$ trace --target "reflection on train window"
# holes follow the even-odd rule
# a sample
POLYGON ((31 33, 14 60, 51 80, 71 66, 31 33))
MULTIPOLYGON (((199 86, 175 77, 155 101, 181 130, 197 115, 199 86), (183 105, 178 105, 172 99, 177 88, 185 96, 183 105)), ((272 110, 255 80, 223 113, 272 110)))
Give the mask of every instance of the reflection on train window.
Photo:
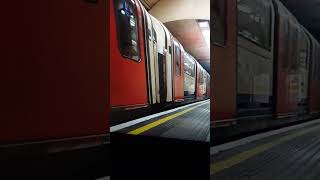
POLYGON ((267 1, 255 0, 238 0, 238 27, 239 35, 248 39, 252 41, 269 50, 271 45, 271 31, 270 26, 272 14, 271 13, 272 11, 270 6, 267 1))
POLYGON ((294 43, 294 42, 298 42, 298 36, 299 32, 297 28, 298 27, 292 26, 292 31, 290 39, 291 39, 291 43, 289 47, 291 50, 291 56, 290 58, 292 62, 290 67, 292 72, 296 72, 298 67, 298 54, 299 50, 298 43, 294 43))
POLYGON ((316 73, 317 71, 316 78, 318 80, 320 80, 320 61, 319 63, 320 55, 320 48, 318 47, 317 53, 317 57, 316 62, 317 66, 316 73))
MULTIPOLYGON (((284 20, 280 23, 280 27, 282 27, 283 37, 283 39, 284 47, 289 47, 291 42, 289 34, 290 34, 290 24, 288 19, 285 20, 284 20)), ((284 53, 283 57, 283 62, 282 66, 285 68, 287 68, 289 66, 290 54, 290 50, 289 48, 283 48, 283 53, 284 53)))
POLYGON ((182 75, 181 74, 181 59, 180 50, 179 46, 175 44, 174 46, 175 46, 174 54, 175 64, 175 74, 178 76, 182 75))
POLYGON ((213 37, 213 42, 220 45, 225 45, 225 41, 226 35, 225 36, 226 26, 226 18, 225 20, 226 14, 225 10, 226 12, 225 6, 226 0, 214 0, 212 4, 211 2, 211 12, 213 12, 213 20, 211 21, 213 24, 213 29, 212 27, 213 32, 212 39, 213 37))
POLYGON ((184 64, 184 73, 192 77, 195 77, 195 63, 191 56, 187 54, 185 57, 184 64))
POLYGON ((200 69, 199 74, 199 83, 202 84, 204 83, 204 74, 203 70, 200 69))
POLYGON ((136 61, 139 61, 140 59, 139 38, 137 11, 135 2, 131 0, 115 0, 115 11, 117 23, 118 36, 119 46, 120 51, 123 56, 136 61))

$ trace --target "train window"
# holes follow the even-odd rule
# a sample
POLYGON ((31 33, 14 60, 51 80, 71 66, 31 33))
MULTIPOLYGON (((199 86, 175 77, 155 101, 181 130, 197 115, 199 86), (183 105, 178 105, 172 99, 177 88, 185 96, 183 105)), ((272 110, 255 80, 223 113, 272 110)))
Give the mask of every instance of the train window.
POLYGON ((298 42, 299 44, 298 33, 299 33, 297 27, 292 24, 291 29, 289 29, 293 32, 289 34, 292 35, 289 37, 291 41, 289 48, 290 48, 290 52, 291 56, 290 59, 291 61, 290 66, 291 64, 290 69, 292 72, 296 72, 298 67, 298 59, 299 51, 298 42))
POLYGON ((243 37, 269 50, 271 45, 271 21, 272 9, 269 1, 247 0, 238 0, 238 33, 243 37))
POLYGON ((221 45, 225 45, 226 33, 225 35, 226 29, 226 0, 214 0, 211 4, 211 12, 213 12, 213 17, 211 22, 213 23, 212 29, 213 31, 213 35, 211 36, 213 39, 213 43, 215 43, 221 45))
POLYGON ((320 49, 318 45, 317 52, 317 56, 315 60, 316 64, 316 78, 314 79, 319 80, 320 80, 320 64, 319 59, 320 61, 320 49))
POLYGON ((315 72, 314 74, 315 70, 315 65, 316 53, 315 55, 316 48, 314 43, 312 42, 311 41, 312 45, 311 43, 312 49, 311 47, 312 51, 311 55, 312 53, 311 58, 311 70, 310 68, 311 72, 311 75, 312 79, 316 79, 314 78, 315 76, 315 72))
POLYGON ((316 80, 317 78, 317 72, 316 74, 317 70, 318 62, 317 63, 319 56, 318 54, 320 53, 316 52, 320 49, 316 47, 313 51, 314 55, 313 62, 312 61, 313 65, 312 63, 313 67, 313 74, 312 72, 313 76, 313 80, 316 80))
POLYGON ((138 25, 138 21, 137 12, 135 1, 131 0, 115 0, 115 11, 117 24, 119 47, 121 53, 124 57, 137 61, 141 60, 140 59, 139 35, 138 25))
POLYGON ((320 53, 319 49, 320 50, 318 46, 316 49, 315 55, 315 59, 313 60, 314 62, 314 68, 315 66, 314 71, 314 80, 317 80, 318 78, 318 74, 320 73, 317 73, 319 64, 318 59, 319 61, 319 51, 320 53))
POLYGON ((319 69, 320 71, 319 65, 320 65, 319 61, 320 55, 320 50, 319 45, 315 43, 314 45, 313 54, 312 67, 313 65, 312 70, 312 79, 315 80, 320 80, 320 74, 319 69))
POLYGON ((204 73, 202 69, 200 69, 199 74, 199 83, 202 84, 204 83, 204 73))
POLYGON ((184 63, 184 73, 187 74, 192 77, 195 77, 195 63, 190 55, 186 55, 186 57, 184 63))
POLYGON ((175 48, 174 52, 175 66, 175 74, 178 76, 182 75, 181 74, 181 52, 179 46, 175 44, 174 47, 175 45, 174 49, 175 48))
POLYGON ((284 19, 280 25, 282 27, 283 41, 283 46, 285 46, 281 49, 283 49, 283 62, 282 64, 284 68, 287 68, 289 65, 290 55, 290 51, 289 47, 291 43, 290 34, 291 33, 290 28, 290 24, 288 19, 284 19))

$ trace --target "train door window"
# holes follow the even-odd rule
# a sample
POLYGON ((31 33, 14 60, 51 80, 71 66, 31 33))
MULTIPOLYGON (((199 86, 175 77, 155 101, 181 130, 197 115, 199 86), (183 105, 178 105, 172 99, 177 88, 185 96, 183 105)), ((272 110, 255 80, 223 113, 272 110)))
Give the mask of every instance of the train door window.
POLYGON ((283 68, 287 68, 289 66, 290 52, 290 48, 287 48, 290 46, 291 42, 290 35, 291 33, 290 28, 290 24, 288 19, 283 19, 282 24, 281 22, 282 31, 281 29, 283 36, 283 48, 282 46, 283 52, 283 61, 282 66, 283 68))
POLYGON ((317 80, 318 78, 318 73, 319 75, 318 69, 319 63, 319 59, 320 55, 319 57, 320 49, 319 47, 317 48, 316 57, 314 61, 315 66, 314 71, 314 79, 317 80))
POLYGON ((298 58, 299 50, 298 43, 297 43, 299 39, 298 38, 298 30, 296 26, 292 23, 291 30, 292 30, 291 37, 290 36, 291 41, 290 46, 289 45, 291 51, 291 55, 290 60, 291 60, 290 67, 291 72, 296 72, 298 67, 298 58))
POLYGON ((318 73, 317 73, 319 61, 318 63, 319 58, 318 60, 319 56, 319 51, 318 53, 319 49, 318 47, 317 47, 314 53, 315 53, 315 57, 313 61, 314 66, 313 75, 313 79, 316 80, 318 79, 318 73))
POLYGON ((320 49, 318 46, 317 56, 318 54, 316 61, 317 67, 316 71, 317 75, 317 78, 315 79, 320 80, 320 65, 319 61, 320 57, 320 49))
POLYGON ((238 33, 243 37, 257 44, 266 49, 271 50, 271 21, 272 9, 269 1, 247 0, 238 0, 238 33))
POLYGON ((204 74, 203 70, 200 69, 199 74, 199 83, 202 84, 204 83, 203 79, 204 81, 203 77, 204 79, 204 74))
POLYGON ((175 74, 178 76, 182 75, 181 74, 181 52, 179 47, 176 43, 174 46, 175 49, 174 52, 175 68, 175 74))
POLYGON ((225 45, 226 33, 226 0, 214 0, 211 4, 211 12, 213 12, 213 17, 211 22, 213 23, 213 27, 212 28, 213 32, 211 38, 212 36, 213 43, 220 45, 225 45))
POLYGON ((313 46, 314 48, 312 50, 313 55, 312 62, 312 79, 315 80, 316 78, 316 72, 315 74, 316 70, 317 56, 318 56, 317 53, 318 48, 316 47, 316 43, 314 43, 313 46))
POLYGON ((192 77, 196 76, 195 75, 194 69, 195 67, 195 63, 194 63, 192 58, 191 56, 187 54, 184 62, 184 73, 192 77))
POLYGON ((311 65, 311 76, 314 81, 315 77, 315 67, 316 53, 315 54, 316 50, 316 45, 315 47, 316 44, 312 42, 312 50, 311 65))
POLYGON ((115 12, 117 24, 117 31, 118 35, 119 47, 121 54, 125 57, 131 59, 135 61, 140 61, 140 57, 139 36, 137 10, 136 6, 135 1, 131 0, 115 0, 115 12))
POLYGON ((196 75, 195 76, 196 72, 196 63, 193 64, 192 77, 195 77, 196 75))

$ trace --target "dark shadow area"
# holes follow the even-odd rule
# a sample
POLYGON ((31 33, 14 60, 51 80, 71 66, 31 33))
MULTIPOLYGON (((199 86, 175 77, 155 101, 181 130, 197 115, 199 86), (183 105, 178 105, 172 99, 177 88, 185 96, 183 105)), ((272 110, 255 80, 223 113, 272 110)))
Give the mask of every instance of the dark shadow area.
POLYGON ((112 180, 125 180, 129 179, 136 180, 152 180, 159 179, 163 180, 172 179, 194 179, 204 180, 210 178, 209 167, 210 162, 209 143, 181 140, 154 137, 138 136, 116 133, 111 133, 111 139, 112 143, 111 150, 112 157, 111 176, 112 180))
POLYGON ((56 154, 36 153, 30 154, 26 154, 20 153, 20 155, 13 158, 9 156, 2 156, 5 154, 1 153, 0 159, 1 179, 56 179, 54 180, 63 179, 95 179, 101 177, 108 176, 110 173, 110 149, 110 145, 104 145, 103 147, 99 147, 83 149, 75 151, 66 151, 62 153, 56 154))

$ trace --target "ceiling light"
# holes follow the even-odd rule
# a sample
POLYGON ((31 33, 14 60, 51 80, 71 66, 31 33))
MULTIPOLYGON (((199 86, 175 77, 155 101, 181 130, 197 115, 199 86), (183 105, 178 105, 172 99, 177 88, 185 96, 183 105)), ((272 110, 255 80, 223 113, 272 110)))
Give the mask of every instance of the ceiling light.
POLYGON ((209 26, 208 21, 202 21, 198 22, 198 23, 201 29, 202 28, 209 28, 209 26))

